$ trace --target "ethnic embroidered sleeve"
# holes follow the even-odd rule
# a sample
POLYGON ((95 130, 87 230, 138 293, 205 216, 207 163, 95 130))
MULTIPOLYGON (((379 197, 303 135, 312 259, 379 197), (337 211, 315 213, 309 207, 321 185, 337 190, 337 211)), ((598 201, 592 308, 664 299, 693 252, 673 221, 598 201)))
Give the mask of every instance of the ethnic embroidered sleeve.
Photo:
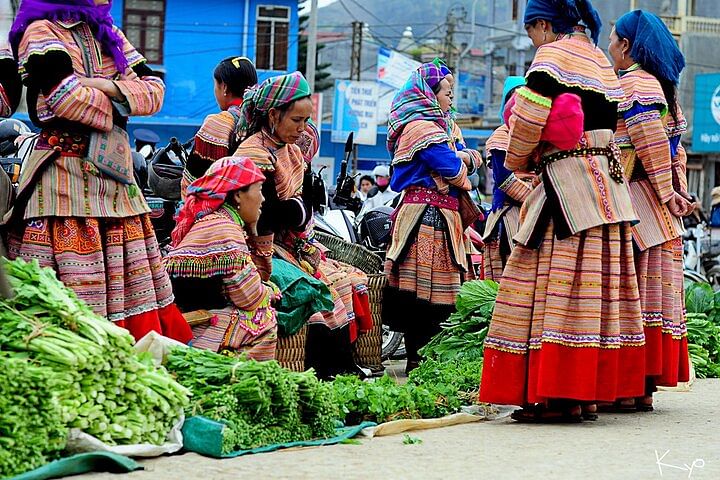
POLYGON ((635 103, 632 107, 621 112, 626 124, 629 137, 637 155, 660 202, 664 204, 671 199, 675 192, 673 188, 672 173, 672 165, 669 141, 661 117, 661 113, 656 105, 650 106, 635 103))
POLYGON ((113 109, 111 99, 98 89, 83 86, 76 75, 72 74, 66 78, 46 95, 46 104, 54 116, 81 123, 95 129, 103 131, 111 131, 113 124, 113 109))
POLYGON ((516 101, 512 111, 510 123, 510 139, 505 164, 508 169, 514 171, 528 171, 530 156, 540 142, 542 131, 551 110, 552 102, 550 98, 540 95, 526 87, 521 87, 516 94, 516 101))
POLYGON ((274 296, 274 292, 272 287, 263 283, 260 274, 252 261, 249 258, 242 269, 233 274, 229 275, 223 277, 223 283, 227 296, 234 305, 241 310, 252 311, 269 306, 271 301, 274 296))

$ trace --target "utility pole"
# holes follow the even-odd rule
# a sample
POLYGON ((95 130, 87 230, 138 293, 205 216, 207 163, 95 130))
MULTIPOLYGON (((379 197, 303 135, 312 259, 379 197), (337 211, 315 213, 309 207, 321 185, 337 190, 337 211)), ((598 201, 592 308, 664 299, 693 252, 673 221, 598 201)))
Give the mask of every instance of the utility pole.
POLYGON ((454 42, 454 38, 457 25, 457 21, 455 18, 452 10, 449 10, 446 17, 446 33, 444 41, 444 59, 447 64, 451 66, 454 65, 453 58, 454 51, 455 47, 454 42))
POLYGON ((311 0, 311 8, 309 20, 306 68, 306 77, 311 89, 314 89, 316 72, 317 48, 317 27, 318 5, 318 0, 311 0))
POLYGON ((352 21, 352 38, 351 55, 350 76, 350 80, 360 80, 361 62, 362 43, 363 23, 358 21, 352 21))
MULTIPOLYGON (((361 76, 361 57, 362 49, 363 23, 359 21, 352 21, 351 65, 350 66, 350 80, 354 80, 359 81, 361 76)), ((352 171, 354 175, 357 171, 358 165, 358 149, 357 145, 353 145, 353 150, 352 171)))

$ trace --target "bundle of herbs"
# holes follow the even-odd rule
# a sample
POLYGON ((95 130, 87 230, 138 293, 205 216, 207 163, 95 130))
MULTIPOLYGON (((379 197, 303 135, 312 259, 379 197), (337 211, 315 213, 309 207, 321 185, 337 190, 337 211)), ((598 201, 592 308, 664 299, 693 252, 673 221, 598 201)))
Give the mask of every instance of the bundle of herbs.
POLYGON ((434 336, 427 345, 419 351, 425 358, 437 360, 441 362, 456 359, 478 360, 482 358, 484 341, 487 334, 498 291, 498 284, 491 280, 478 280, 463 283, 456 300, 456 312, 450 315, 447 321, 443 323, 441 332, 434 336))
POLYGON ((14 297, 0 301, 0 350, 6 351, 6 356, 32 360, 34 364, 51 369, 53 377, 64 379, 52 384, 47 394, 56 396, 60 406, 60 420, 66 428, 77 428, 110 445, 121 444, 126 445, 146 443, 162 444, 189 401, 189 391, 180 385, 162 368, 155 367, 150 357, 137 354, 133 347, 134 340, 127 331, 98 316, 69 289, 59 282, 51 269, 40 267, 37 261, 29 262, 18 260, 3 262, 14 297))
POLYGON ((401 419, 437 418, 458 412, 462 406, 476 403, 482 364, 482 360, 461 359, 442 361, 431 359, 424 360, 419 367, 412 371, 406 384, 399 384, 393 379, 386 375, 372 382, 365 382, 354 376, 338 376, 332 383, 335 401, 344 414, 346 424, 355 424, 364 421, 373 421, 379 423, 401 419))
POLYGON ((204 350, 189 348, 177 348, 172 350, 166 361, 166 366, 176 377, 179 382, 193 392, 193 403, 186 409, 187 416, 200 415, 226 424, 223 434, 223 453, 254 448, 267 445, 332 437, 335 433, 335 425, 340 415, 331 395, 330 385, 319 382, 312 371, 298 373, 283 368, 275 361, 260 362, 229 357, 204 350))

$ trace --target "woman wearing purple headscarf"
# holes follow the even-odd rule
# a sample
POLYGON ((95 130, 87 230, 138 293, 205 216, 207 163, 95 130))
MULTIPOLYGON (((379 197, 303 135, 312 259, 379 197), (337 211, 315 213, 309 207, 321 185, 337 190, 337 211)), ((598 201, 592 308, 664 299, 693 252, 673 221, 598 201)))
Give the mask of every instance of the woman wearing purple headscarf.
POLYGON ((170 281, 163 265, 148 213, 149 209, 134 180, 128 135, 125 130, 128 115, 153 115, 162 105, 164 85, 112 21, 109 2, 101 0, 23 0, 10 33, 10 42, 27 90, 28 111, 32 120, 42 130, 37 143, 23 168, 16 205, 4 220, 10 227, 9 252, 11 257, 33 259, 56 270, 59 278, 98 313, 126 328, 138 339, 153 330, 185 342, 193 338, 189 327, 174 304, 170 281))

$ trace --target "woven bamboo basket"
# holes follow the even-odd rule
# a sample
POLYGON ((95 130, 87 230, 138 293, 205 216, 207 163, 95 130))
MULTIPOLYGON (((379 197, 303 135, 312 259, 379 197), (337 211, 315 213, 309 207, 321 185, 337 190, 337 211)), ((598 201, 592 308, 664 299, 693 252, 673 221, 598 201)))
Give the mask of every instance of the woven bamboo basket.
POLYGON ((361 246, 347 242, 337 237, 316 231, 315 236, 318 241, 328 248, 327 256, 332 259, 349 264, 361 270, 368 275, 368 294, 373 323, 372 331, 359 336, 355 346, 355 359, 358 364, 374 370, 382 370, 382 298, 383 290, 386 284, 386 277, 381 273, 383 266, 381 257, 361 246))
POLYGON ((371 331, 359 336, 355 346, 355 357, 356 361, 359 365, 367 367, 374 371, 383 369, 382 364, 382 302, 383 290, 386 284, 387 280, 384 274, 373 274, 368 276, 368 290, 369 300, 373 324, 371 331))
POLYGON ((304 325, 296 334, 286 337, 278 336, 275 359, 279 362, 282 367, 298 372, 305 371, 305 349, 307 333, 307 325, 304 325))
POLYGON ((326 254, 329 258, 349 264, 361 270, 367 274, 376 274, 382 271, 383 263, 381 258, 363 246, 347 242, 337 237, 320 232, 316 232, 315 237, 321 244, 328 248, 329 252, 326 254))

